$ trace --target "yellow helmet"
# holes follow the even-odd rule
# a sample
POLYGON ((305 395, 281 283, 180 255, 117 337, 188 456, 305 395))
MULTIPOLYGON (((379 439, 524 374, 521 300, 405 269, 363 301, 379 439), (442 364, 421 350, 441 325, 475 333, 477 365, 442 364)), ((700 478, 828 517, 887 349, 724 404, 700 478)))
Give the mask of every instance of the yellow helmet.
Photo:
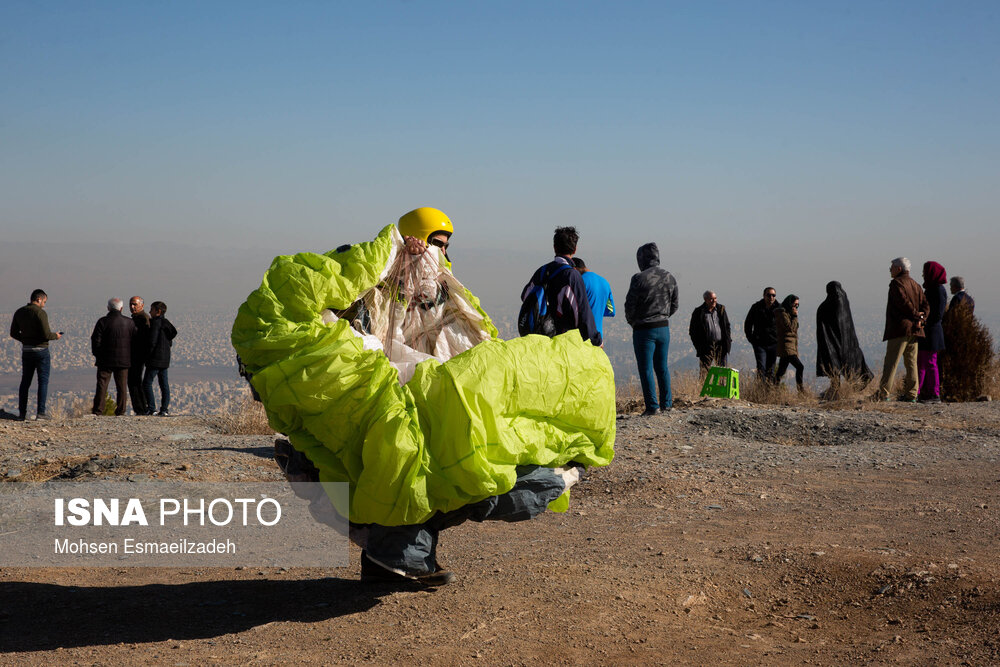
POLYGON ((450 236, 454 230, 453 226, 449 218, 441 211, 435 208, 427 207, 420 207, 405 214, 398 220, 398 228, 401 235, 415 237, 425 242, 432 233, 443 232, 450 236))

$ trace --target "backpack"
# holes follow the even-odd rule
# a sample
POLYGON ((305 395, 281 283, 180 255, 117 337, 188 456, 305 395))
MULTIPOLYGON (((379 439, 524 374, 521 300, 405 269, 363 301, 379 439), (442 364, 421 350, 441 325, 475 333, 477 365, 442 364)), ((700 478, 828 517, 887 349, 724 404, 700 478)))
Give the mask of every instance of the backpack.
POLYGON ((549 336, 555 336, 555 327, 551 316, 547 311, 547 302, 545 294, 545 288, 550 279, 565 269, 571 269, 571 265, 550 263, 542 268, 539 283, 535 284, 524 298, 518 317, 518 332, 521 337, 531 334, 539 334, 549 336))

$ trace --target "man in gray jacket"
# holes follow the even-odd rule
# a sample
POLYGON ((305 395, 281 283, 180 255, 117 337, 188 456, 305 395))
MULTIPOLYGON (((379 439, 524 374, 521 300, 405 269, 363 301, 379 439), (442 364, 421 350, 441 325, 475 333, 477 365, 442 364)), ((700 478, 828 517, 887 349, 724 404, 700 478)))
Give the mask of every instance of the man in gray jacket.
POLYGON ((673 276, 660 266, 658 246, 654 243, 648 243, 639 247, 637 251, 637 260, 640 272, 633 275, 625 301, 625 314, 627 322, 633 327, 633 345, 643 392, 645 407, 644 416, 655 415, 659 409, 665 411, 672 408, 672 397, 669 371, 667 363, 670 339, 669 318, 678 310, 678 293, 677 284, 673 276))

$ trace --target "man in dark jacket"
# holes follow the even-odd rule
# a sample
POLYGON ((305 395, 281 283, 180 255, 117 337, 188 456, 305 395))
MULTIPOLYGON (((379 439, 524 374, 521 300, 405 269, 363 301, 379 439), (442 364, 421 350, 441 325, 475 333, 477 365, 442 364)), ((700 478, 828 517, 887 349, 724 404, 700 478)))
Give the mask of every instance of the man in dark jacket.
POLYGON ((128 374, 128 387, 134 415, 144 415, 148 412, 142 387, 143 374, 149 343, 150 316, 144 309, 144 300, 139 296, 130 297, 129 305, 132 319, 137 328, 131 344, 131 362, 128 374))
POLYGON ((97 381, 92 413, 96 415, 103 415, 107 390, 110 378, 114 377, 117 396, 115 415, 120 416, 124 414, 127 406, 127 378, 131 361, 131 352, 132 340, 137 328, 134 322, 122 314, 123 302, 118 298, 111 298, 107 304, 108 314, 97 321, 91 336, 91 346, 97 368, 97 381))
POLYGON ((669 319, 678 309, 678 291, 675 279, 669 272, 660 267, 659 251, 656 243, 647 243, 637 249, 637 262, 641 272, 633 274, 624 305, 626 320, 633 328, 633 345, 644 397, 645 409, 644 416, 655 415, 659 409, 666 411, 672 408, 672 396, 668 363, 668 357, 670 338, 669 319))
POLYGON ((579 237, 575 227, 560 227, 555 230, 553 241, 555 256, 553 261, 539 268, 522 291, 521 298, 522 302, 528 297, 537 285, 543 285, 547 307, 547 317, 551 323, 551 335, 555 336, 577 328, 583 339, 588 340, 595 346, 602 346, 602 336, 595 323, 594 315, 590 307, 585 285, 581 276, 575 269, 573 256, 576 252, 579 237))
POLYGON ((704 303, 693 311, 689 327, 689 334, 694 345, 701 367, 701 372, 705 374, 710 366, 726 366, 728 354, 731 348, 731 328, 725 306, 717 303, 717 295, 711 291, 706 291, 703 295, 704 303))
POLYGON ((963 306, 969 309, 970 314, 974 313, 975 301, 966 291, 964 278, 959 276, 953 276, 950 280, 949 285, 950 291, 953 296, 948 307, 950 309, 954 309, 959 306, 963 306))
POLYGON ((774 310, 778 306, 775 287, 766 287, 763 292, 763 298, 751 306, 744 323, 745 334, 753 349, 756 362, 757 373, 759 379, 773 379, 777 354, 777 336, 775 326, 774 310))
POLYGON ((37 402, 36 419, 48 419, 46 411, 46 402, 51 363, 49 341, 61 339, 62 333, 55 333, 50 330, 47 314, 43 310, 47 302, 47 295, 42 289, 36 289, 31 293, 29 303, 17 310, 12 319, 10 330, 10 336, 22 344, 22 377, 19 388, 18 419, 23 421, 26 417, 29 390, 34 374, 38 373, 37 402))
POLYGON ((899 399, 908 402, 916 402, 918 393, 918 339, 924 336, 924 323, 930 308, 922 287, 909 276, 910 262, 905 256, 891 260, 890 273, 893 279, 889 285, 885 327, 883 339, 888 344, 879 389, 873 399, 887 401, 892 388, 899 359, 903 359, 906 376, 903 395, 899 399))
POLYGON ((153 391, 153 379, 157 377, 161 395, 160 411, 155 414, 159 416, 169 416, 169 407, 170 395, 167 370, 170 364, 170 357, 172 341, 177 336, 177 330, 165 317, 167 306, 163 301, 156 301, 151 304, 148 353, 143 381, 143 391, 146 402, 146 415, 152 415, 155 402, 153 391))

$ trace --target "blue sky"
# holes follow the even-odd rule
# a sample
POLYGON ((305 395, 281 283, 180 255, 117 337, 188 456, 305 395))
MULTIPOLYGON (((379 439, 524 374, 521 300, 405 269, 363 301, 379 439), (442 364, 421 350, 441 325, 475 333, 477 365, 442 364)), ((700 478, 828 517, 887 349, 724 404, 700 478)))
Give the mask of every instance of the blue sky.
MULTIPOLYGON (((582 233, 580 252, 623 299, 638 244, 655 239, 681 284, 683 310, 694 308, 703 289, 713 288, 732 309, 743 310, 767 283, 821 300, 827 280, 840 279, 856 304, 883 303, 889 258, 907 254, 917 265, 930 258, 967 277, 981 307, 997 311, 997 194, 1000 184, 1000 6, 992 2, 689 2, 149 2, 6 2, 0 8, 0 225, 7 243, 128 243, 155 256, 164 290, 173 285, 163 243, 241 250, 255 258, 366 240, 411 207, 442 207, 455 221, 456 274, 493 307, 508 306, 535 267, 550 255, 552 227, 575 223, 582 233)), ((5 306, 23 303, 24 281, 10 280, 16 256, 3 273, 5 306)), ((80 281, 111 287, 106 276, 80 277, 80 281)), ((246 295, 267 265, 247 274, 246 295)))

